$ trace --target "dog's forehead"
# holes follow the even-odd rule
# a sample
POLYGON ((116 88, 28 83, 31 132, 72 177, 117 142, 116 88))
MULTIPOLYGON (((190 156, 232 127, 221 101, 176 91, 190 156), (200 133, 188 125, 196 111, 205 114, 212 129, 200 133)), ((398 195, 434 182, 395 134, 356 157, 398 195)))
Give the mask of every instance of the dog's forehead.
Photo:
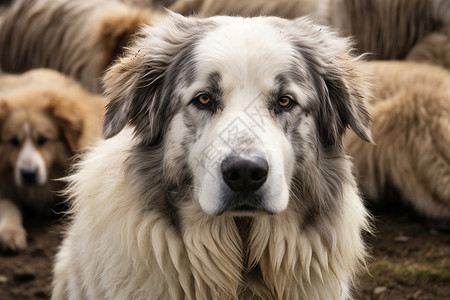
POLYGON ((32 133, 34 136, 40 134, 44 134, 49 137, 56 137, 58 134, 58 129, 57 125, 54 120, 44 113, 40 112, 42 113, 35 113, 30 115, 29 122, 32 127, 32 133))
POLYGON ((24 128, 28 127, 28 132, 34 135, 39 134, 37 133, 45 132, 55 136, 57 135, 57 128, 53 120, 52 120, 42 111, 37 109, 27 108, 16 108, 8 117, 2 131, 3 135, 9 135, 22 134, 26 131, 24 128))
MULTIPOLYGON (((290 41, 289 37, 280 27, 276 26, 266 18, 233 18, 221 17, 216 20, 218 24, 215 29, 210 31, 199 40, 195 48, 195 57, 197 57, 197 65, 201 73, 208 74, 218 72, 222 77, 233 76, 233 82, 236 76, 246 82, 246 79, 253 79, 263 80, 266 78, 273 80, 276 76, 292 67, 292 59, 295 53, 294 47, 290 41)), ((225 82, 227 78, 222 78, 225 82)))

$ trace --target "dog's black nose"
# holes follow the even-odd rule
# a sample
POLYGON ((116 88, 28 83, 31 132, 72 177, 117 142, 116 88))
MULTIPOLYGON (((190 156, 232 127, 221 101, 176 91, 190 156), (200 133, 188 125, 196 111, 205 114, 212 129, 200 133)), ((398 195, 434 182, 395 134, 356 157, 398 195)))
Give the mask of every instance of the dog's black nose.
POLYGON ((37 183, 37 170, 33 170, 23 169, 19 172, 21 172, 22 182, 25 185, 36 185, 37 183))
POLYGON ((263 157, 256 156, 245 158, 237 156, 230 156, 222 161, 221 166, 222 177, 226 184, 234 191, 242 192, 244 195, 255 191, 259 189, 267 179, 268 171, 269 167, 267 162, 263 157))

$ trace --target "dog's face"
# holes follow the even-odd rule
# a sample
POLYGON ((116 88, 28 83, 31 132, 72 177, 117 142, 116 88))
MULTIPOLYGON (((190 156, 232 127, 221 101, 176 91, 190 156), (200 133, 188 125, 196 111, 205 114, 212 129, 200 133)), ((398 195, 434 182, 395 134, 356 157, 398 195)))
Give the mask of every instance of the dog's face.
POLYGON ((56 127, 50 120, 40 113, 31 115, 23 110, 13 112, 5 121, 2 132, 3 143, 5 147, 9 148, 9 162, 13 168, 15 182, 17 186, 22 186, 43 185, 47 182, 48 176, 48 169, 55 154, 51 145, 57 141, 58 135, 58 131, 56 127))
POLYGON ((261 212, 273 214, 283 211, 290 204, 292 184, 308 184, 307 167, 317 168, 324 152, 342 153, 341 137, 348 125, 362 138, 371 141, 369 118, 362 103, 364 90, 354 67, 357 62, 349 55, 347 42, 336 37, 326 29, 314 25, 303 19, 289 21, 276 18, 256 18, 252 19, 221 17, 201 20, 170 15, 164 23, 144 30, 142 39, 138 40, 136 46, 106 75, 106 89, 112 97, 105 120, 104 134, 106 138, 114 136, 128 123, 133 127, 142 147, 155 147, 159 144, 164 150, 162 172, 165 181, 180 185, 186 175, 191 179, 192 191, 205 213, 212 214, 254 215, 261 212))
POLYGON ((5 176, 13 176, 15 185, 19 187, 29 187, 46 185, 50 179, 63 175, 63 170, 67 167, 69 158, 73 153, 69 146, 65 131, 71 130, 60 125, 62 120, 55 115, 55 107, 49 102, 44 105, 40 105, 36 97, 46 97, 49 95, 38 95, 34 94, 27 102, 22 99, 14 99, 18 101, 6 101, 1 104, 2 108, 0 112, 0 130, 1 139, 0 152, 2 156, 0 170, 11 174, 5 174, 5 176), (37 100, 37 104, 32 102, 37 100))

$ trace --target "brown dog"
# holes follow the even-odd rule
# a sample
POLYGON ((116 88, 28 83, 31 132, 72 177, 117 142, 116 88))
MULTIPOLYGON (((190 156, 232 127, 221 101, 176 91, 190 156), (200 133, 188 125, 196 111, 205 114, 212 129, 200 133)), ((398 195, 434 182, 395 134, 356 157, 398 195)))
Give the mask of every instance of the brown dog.
POLYGON ((106 68, 121 52, 122 47, 126 45, 130 37, 143 23, 148 24, 152 21, 153 15, 147 10, 134 8, 117 1, 98 0, 84 1, 65 0, 61 1, 43 0, 30 1, 26 0, 17 0, 5 11, 0 19, 0 66, 4 71, 12 73, 20 73, 33 68, 43 67, 55 69, 81 82, 85 87, 94 92, 101 91, 100 79, 106 68))
POLYGON ((371 113, 373 121, 372 130, 376 146, 360 142, 355 134, 349 133, 347 137, 347 150, 353 157, 360 176, 361 187, 369 197, 375 199, 382 198, 387 187, 392 187, 400 192, 405 201, 413 205, 417 210, 430 217, 450 218, 450 74, 442 68, 423 64, 403 62, 373 62, 366 64, 366 71, 374 76, 375 97, 372 101, 373 107, 371 113))
POLYGON ((3 75, 0 79, 0 189, 0 249, 21 250, 26 247, 26 232, 22 225, 21 206, 28 206, 40 211, 44 210, 49 205, 55 202, 56 198, 53 192, 61 188, 61 183, 53 180, 64 175, 68 167, 70 158, 82 148, 89 145, 100 135, 103 112, 106 102, 105 98, 91 94, 83 89, 79 84, 55 71, 44 69, 38 69, 28 72, 23 75, 3 75))
MULTIPOLYGON (((247 16, 270 15, 291 18, 307 15, 315 22, 335 27, 343 36, 353 36, 361 53, 370 52, 376 59, 404 59, 413 47, 422 43, 422 39, 426 39, 425 44, 429 44, 434 48, 423 49, 427 46, 418 46, 428 56, 436 54, 436 46, 442 43, 442 39, 447 39, 446 43, 450 45, 448 31, 450 27, 450 2, 446 0, 311 0, 254 0, 250 1, 232 0, 177 0, 170 8, 176 12, 187 15, 195 13, 206 16, 221 15, 236 15, 247 16), (438 38, 427 39, 431 34, 440 34, 438 38)), ((439 63, 448 52, 442 51, 439 56, 433 58, 433 63, 439 63)), ((415 58, 419 54, 413 54, 410 59, 415 58)), ((447 58, 445 66, 449 67, 449 62, 447 58)), ((419 60, 424 60, 422 52, 419 60)))

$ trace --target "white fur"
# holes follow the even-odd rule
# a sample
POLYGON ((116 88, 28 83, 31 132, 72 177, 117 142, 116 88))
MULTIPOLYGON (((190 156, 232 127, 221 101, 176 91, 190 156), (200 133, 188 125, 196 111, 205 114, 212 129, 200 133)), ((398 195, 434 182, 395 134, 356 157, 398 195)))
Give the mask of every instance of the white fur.
MULTIPOLYGON (((65 278, 67 285, 61 281, 54 281, 53 299, 64 299, 64 295, 69 295, 68 300, 84 298, 91 299, 185 299, 203 299, 232 298, 234 291, 223 289, 230 279, 234 279, 235 289, 239 289, 241 277, 238 263, 241 259, 239 245, 228 244, 227 240, 238 234, 235 227, 227 228, 232 221, 231 216, 206 217, 197 203, 189 203, 182 223, 191 226, 180 235, 164 215, 154 211, 142 211, 143 200, 128 188, 122 166, 133 143, 131 129, 126 129, 115 137, 102 142, 89 153, 80 166, 83 170, 71 177, 74 184, 71 189, 77 193, 74 211, 77 215, 57 256, 55 279, 65 278), (219 238, 225 240, 225 248, 216 249, 212 257, 206 250, 210 241, 216 241, 216 246, 220 247, 219 238), (205 294, 200 292, 209 286, 216 287, 205 294), (78 270, 80 277, 68 274, 71 270, 78 270), (109 181, 104 180, 106 174, 109 181)), ((253 260, 262 262, 261 267, 265 275, 272 277, 270 281, 293 299, 348 299, 351 273, 345 271, 355 268, 364 250, 359 231, 362 225, 367 226, 366 212, 353 185, 345 187, 342 211, 331 224, 326 224, 304 231, 298 231, 295 214, 290 211, 274 216, 267 216, 257 219, 250 236, 256 242, 250 253, 253 260)))
POLYGON ((143 29, 142 36, 122 60, 109 71, 105 78, 106 91, 112 99, 105 117, 104 138, 84 157, 70 178, 67 192, 73 201, 71 211, 73 218, 56 260, 52 299, 348 299, 354 275, 364 263, 366 253, 360 231, 368 230, 367 213, 359 197, 349 161, 343 152, 342 135, 346 125, 351 126, 364 140, 370 140, 369 120, 364 108, 364 81, 359 78, 355 59, 348 54, 349 45, 324 28, 317 27, 304 19, 289 21, 276 18, 256 18, 252 19, 217 17, 205 20, 184 18, 178 15, 171 15, 157 26, 143 29), (268 161, 267 180, 250 196, 232 189, 223 177, 221 163, 231 155, 247 158, 258 156, 268 161), (197 94, 207 91, 218 108, 209 110, 195 101, 197 94), (278 100, 287 93, 297 101, 291 110, 280 108, 278 100), (235 203, 253 204, 258 201, 251 211, 235 211, 235 203))

